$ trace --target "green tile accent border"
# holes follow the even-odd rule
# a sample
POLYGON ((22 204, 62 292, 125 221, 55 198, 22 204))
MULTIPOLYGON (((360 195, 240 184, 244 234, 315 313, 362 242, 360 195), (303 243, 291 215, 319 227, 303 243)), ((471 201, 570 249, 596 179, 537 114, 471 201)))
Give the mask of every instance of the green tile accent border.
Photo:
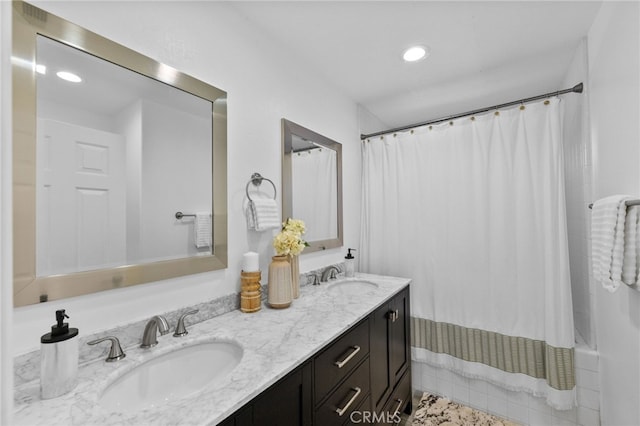
POLYGON ((538 379, 545 379, 550 387, 559 390, 570 390, 575 387, 574 348, 561 348, 548 345, 544 341, 515 336, 509 336, 485 330, 468 328, 452 324, 439 322, 415 317, 411 317, 411 342, 412 346, 425 349, 436 353, 443 353, 466 361, 481 363, 511 373, 522 373, 538 379))

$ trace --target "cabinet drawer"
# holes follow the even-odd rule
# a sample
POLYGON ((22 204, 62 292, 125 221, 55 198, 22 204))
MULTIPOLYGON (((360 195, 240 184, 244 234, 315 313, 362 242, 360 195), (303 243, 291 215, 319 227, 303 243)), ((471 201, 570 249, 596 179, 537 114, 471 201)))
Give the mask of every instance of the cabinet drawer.
POLYGON ((408 403, 411 403, 411 373, 409 369, 403 376, 391 395, 385 406, 381 418, 380 416, 381 421, 380 425, 390 425, 397 424, 395 421, 400 419, 400 416, 408 403))
POLYGON ((349 420, 351 413, 359 407, 369 394, 369 359, 367 358, 328 398, 316 411, 316 420, 315 424, 324 426, 337 425, 341 425, 349 420))
POLYGON ((353 412, 349 416, 343 426, 366 425, 371 423, 373 415, 371 408, 371 398, 369 395, 362 404, 353 412))
POLYGON ((356 365, 369 354, 369 320, 367 319, 332 344, 315 358, 314 363, 315 404, 319 403, 331 389, 352 371, 356 365))

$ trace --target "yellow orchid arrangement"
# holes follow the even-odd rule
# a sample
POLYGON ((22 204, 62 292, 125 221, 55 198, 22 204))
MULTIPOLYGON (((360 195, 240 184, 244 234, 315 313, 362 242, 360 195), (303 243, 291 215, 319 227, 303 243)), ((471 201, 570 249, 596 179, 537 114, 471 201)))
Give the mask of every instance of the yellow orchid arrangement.
POLYGON ((288 218, 283 224, 282 231, 273 239, 273 246, 278 255, 291 255, 295 256, 300 254, 309 244, 301 238, 306 230, 304 221, 288 218))

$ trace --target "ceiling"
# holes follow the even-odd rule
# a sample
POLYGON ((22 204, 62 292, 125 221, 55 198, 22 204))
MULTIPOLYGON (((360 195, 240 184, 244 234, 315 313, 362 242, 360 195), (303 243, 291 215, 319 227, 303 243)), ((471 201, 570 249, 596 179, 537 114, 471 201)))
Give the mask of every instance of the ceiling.
MULTIPOLYGON (((597 1, 463 1, 282 1, 239 1, 232 4, 238 12, 291 52, 292 58, 307 63, 347 95, 379 119, 385 128, 396 127, 559 90, 564 76, 580 42, 587 34, 601 3, 597 1), (401 51, 414 44, 427 44, 431 49, 431 57, 416 63, 404 63, 401 51)), ((362 129, 370 132, 383 129, 362 129)))

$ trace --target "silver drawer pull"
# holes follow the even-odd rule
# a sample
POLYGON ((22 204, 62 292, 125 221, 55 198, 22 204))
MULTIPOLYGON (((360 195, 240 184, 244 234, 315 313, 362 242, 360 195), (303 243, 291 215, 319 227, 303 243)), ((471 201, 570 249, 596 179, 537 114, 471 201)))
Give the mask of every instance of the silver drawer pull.
POLYGON ((398 406, 396 408, 392 417, 394 417, 395 418, 397 414, 398 414, 403 402, 403 400, 401 399, 396 399, 397 402, 398 400, 398 406))
POLYGON ((357 398, 361 392, 361 388, 357 387, 350 389, 356 392, 353 396, 342 409, 338 408, 336 409, 336 413, 340 416, 341 416, 347 411, 350 406, 357 398))
POLYGON ((343 360, 334 362, 335 365, 339 368, 341 368, 351 360, 361 349, 359 346, 356 345, 351 348, 353 349, 351 353, 343 360))
POLYGON ((396 310, 388 311, 387 316, 388 319, 392 321, 390 322, 395 322, 398 318, 399 320, 399 312, 396 308, 396 310))

